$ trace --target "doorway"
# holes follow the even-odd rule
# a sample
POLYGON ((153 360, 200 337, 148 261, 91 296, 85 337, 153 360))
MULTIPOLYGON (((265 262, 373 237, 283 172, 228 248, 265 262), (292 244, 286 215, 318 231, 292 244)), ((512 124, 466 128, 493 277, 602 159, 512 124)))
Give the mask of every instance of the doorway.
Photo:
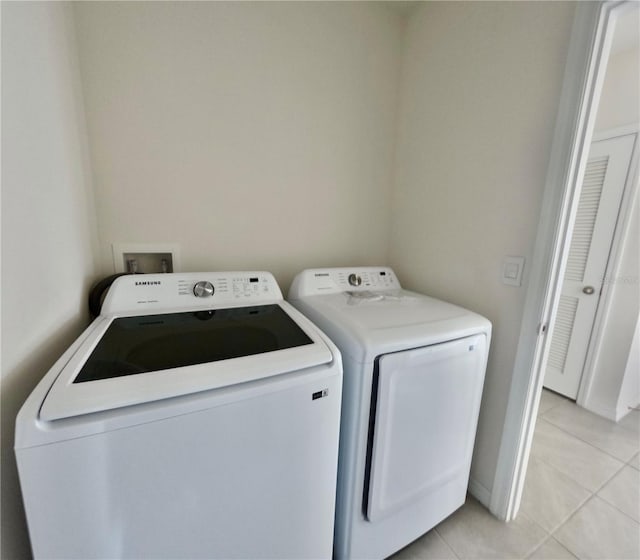
MULTIPOLYGON (((590 372, 584 372, 590 347, 600 343, 593 335, 598 320, 606 313, 600 306, 603 301, 603 291, 605 280, 614 276, 606 271, 616 264, 612 254, 617 225, 624 221, 623 197, 638 133, 620 134, 611 130, 592 142, 583 182, 567 260, 544 380, 544 387, 576 401, 582 379, 590 372)), ((637 251, 637 238, 629 239, 637 251)))
MULTIPOLYGON (((522 325, 489 510, 498 518, 508 521, 515 517, 520 505, 542 388, 561 295, 562 280, 566 271, 569 243, 576 219, 582 182, 585 175, 605 74, 617 24, 623 15, 638 7, 632 2, 605 2, 601 3, 581 3, 577 6, 551 154, 535 250, 530 269, 530 275, 522 325)), ((629 231, 629 223, 622 223, 620 231, 629 231)), ((627 193, 629 208, 633 207, 633 198, 627 193)), ((637 162, 631 172, 637 181, 637 162)), ((587 384, 582 383, 578 398, 584 389, 587 384)), ((622 222, 628 222, 629 211, 622 222)))
POLYGON ((638 122, 640 118, 639 86, 640 50, 640 11, 636 4, 616 18, 595 118, 594 135, 590 148, 575 221, 547 363, 544 386, 611 420, 618 420, 623 411, 613 403, 600 402, 612 398, 598 395, 598 385, 593 383, 594 377, 608 375, 603 370, 625 369, 608 350, 602 327, 605 319, 610 318, 608 328, 627 332, 626 339, 618 348, 618 352, 628 354, 630 333, 637 322, 638 301, 632 285, 620 286, 621 280, 631 285, 634 278, 618 274, 619 262, 630 258, 614 248, 627 240, 636 255, 639 251, 637 234, 626 240, 622 229, 633 195, 634 184, 627 184, 632 166, 632 155, 637 152, 638 122), (631 309, 625 312, 631 316, 627 319, 616 310, 609 293, 613 290, 631 309), (604 355, 599 351, 604 345, 604 355))

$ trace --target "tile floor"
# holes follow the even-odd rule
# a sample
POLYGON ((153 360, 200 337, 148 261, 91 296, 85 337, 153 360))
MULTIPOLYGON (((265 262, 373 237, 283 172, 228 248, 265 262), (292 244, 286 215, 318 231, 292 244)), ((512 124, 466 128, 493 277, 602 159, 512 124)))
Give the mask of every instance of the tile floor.
POLYGON ((617 424, 590 413, 565 398, 545 390, 542 396, 521 508, 516 519, 507 524, 498 521, 470 495, 465 505, 427 534, 393 556, 393 560, 472 559, 535 559, 539 560, 588 559, 618 560, 640 558, 640 411, 633 411, 617 424))

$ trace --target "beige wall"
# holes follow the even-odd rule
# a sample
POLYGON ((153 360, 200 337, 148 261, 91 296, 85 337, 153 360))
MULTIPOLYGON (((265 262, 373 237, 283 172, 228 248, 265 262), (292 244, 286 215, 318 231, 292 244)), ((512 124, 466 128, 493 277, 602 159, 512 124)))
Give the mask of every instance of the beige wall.
POLYGON ((523 310, 527 277, 521 288, 501 284, 501 262, 505 255, 520 255, 531 259, 574 8, 571 3, 509 2, 427 3, 410 19, 406 38, 390 255, 391 264, 407 286, 468 307, 487 316, 493 322, 494 330, 471 478, 489 492, 492 488, 523 310))
POLYGON ((392 262, 405 285, 473 308, 492 319, 495 329, 473 476, 490 489, 511 376, 525 290, 500 284, 502 256, 531 254, 569 35, 572 7, 563 3, 427 3, 416 10, 405 30, 403 17, 377 3, 80 3, 73 6, 89 137, 85 139, 82 97, 75 66, 76 52, 68 7, 63 4, 2 4, 3 154, 2 261, 2 446, 2 558, 25 557, 27 546, 11 448, 14 414, 32 387, 85 323, 84 305, 89 279, 112 271, 111 242, 181 243, 183 270, 262 268, 273 270, 285 290, 293 274, 303 267, 392 262), (88 169, 86 147, 90 146, 92 173, 88 169))
POLYGON ((184 270, 271 269, 285 290, 294 274, 306 266, 386 263, 389 232, 389 208, 403 24, 402 17, 375 3, 183 3, 77 3, 76 14, 101 241, 100 261, 104 273, 112 272, 111 244, 121 242, 179 242, 184 270))
POLYGON ((595 125, 596 132, 606 130, 640 122, 640 48, 633 48, 612 54, 608 62, 595 125))
POLYGON ((90 281, 95 278, 94 255, 96 250, 95 217, 87 169, 86 135, 79 84, 71 8, 63 3, 16 3, 2 3, 2 375, 1 379, 2 445, 1 457, 2 487, 2 546, 0 556, 4 559, 29 558, 29 549, 13 451, 14 421, 19 408, 37 382, 86 324, 85 302, 90 281))

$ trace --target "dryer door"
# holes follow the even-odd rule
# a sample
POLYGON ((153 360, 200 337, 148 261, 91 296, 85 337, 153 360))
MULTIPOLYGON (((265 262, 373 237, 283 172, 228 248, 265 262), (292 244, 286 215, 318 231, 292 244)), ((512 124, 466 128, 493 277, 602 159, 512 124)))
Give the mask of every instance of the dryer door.
POLYGON ((458 477, 463 481, 463 496, 466 489, 472 454, 486 363, 487 344, 483 334, 435 345, 386 355, 379 358, 376 408, 370 459, 369 488, 366 511, 369 521, 375 521, 414 501, 422 498, 458 477))

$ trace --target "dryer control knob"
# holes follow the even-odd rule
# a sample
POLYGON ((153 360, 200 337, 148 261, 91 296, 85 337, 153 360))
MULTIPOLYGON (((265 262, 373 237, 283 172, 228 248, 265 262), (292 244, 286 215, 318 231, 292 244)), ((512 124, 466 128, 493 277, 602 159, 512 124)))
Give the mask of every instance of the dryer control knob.
POLYGON ((212 283, 207 281, 199 281, 194 285, 193 292, 196 297, 209 297, 213 295, 215 290, 212 283))
POLYGON ((360 286, 362 283, 362 277, 354 273, 353 273, 349 275, 348 280, 349 284, 353 286, 360 286))

